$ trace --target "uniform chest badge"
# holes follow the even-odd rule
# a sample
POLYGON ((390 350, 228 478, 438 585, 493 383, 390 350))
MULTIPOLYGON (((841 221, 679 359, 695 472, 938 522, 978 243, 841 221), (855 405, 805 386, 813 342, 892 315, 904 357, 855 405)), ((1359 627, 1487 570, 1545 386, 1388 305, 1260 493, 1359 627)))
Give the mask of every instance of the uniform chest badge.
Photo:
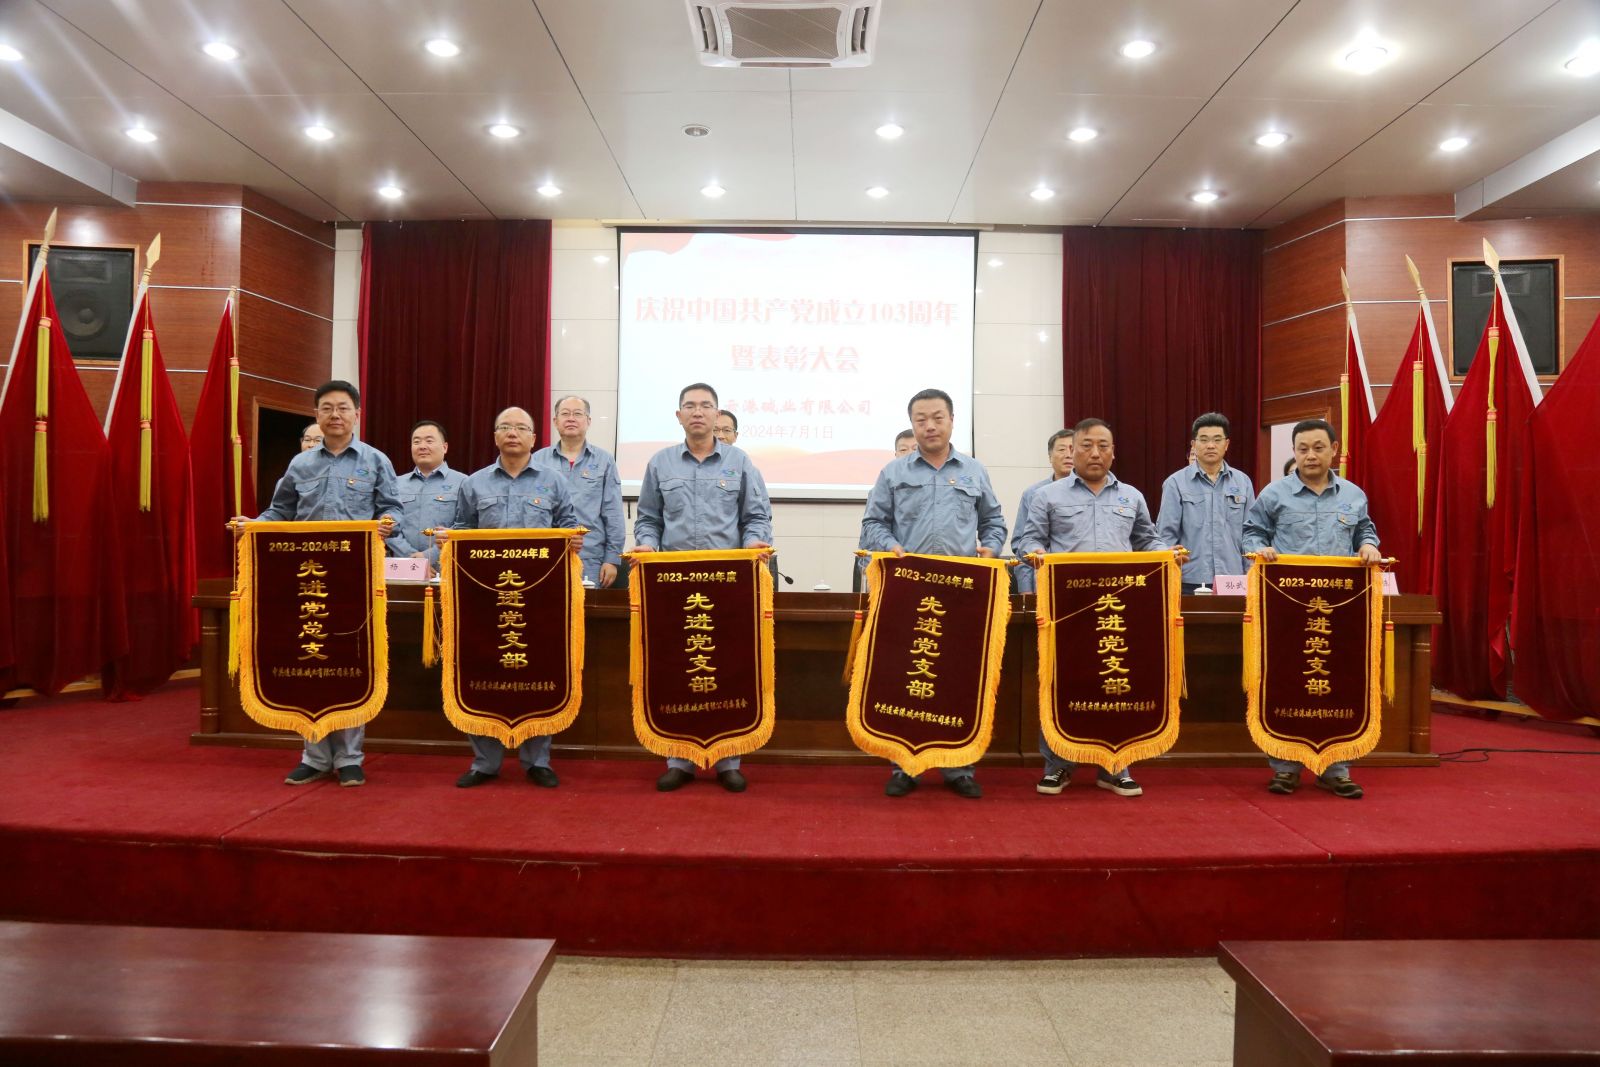
POLYGON ((352 477, 347 480, 347 487, 354 487, 356 484, 356 478, 352 477))

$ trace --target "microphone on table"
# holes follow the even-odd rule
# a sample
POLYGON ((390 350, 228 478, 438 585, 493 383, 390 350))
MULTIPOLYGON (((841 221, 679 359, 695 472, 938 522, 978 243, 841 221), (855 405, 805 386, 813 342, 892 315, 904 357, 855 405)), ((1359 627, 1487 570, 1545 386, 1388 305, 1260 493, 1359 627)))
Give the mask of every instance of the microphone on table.
POLYGON ((790 576, 784 573, 774 565, 774 570, 777 574, 786 584, 790 585, 794 584, 794 579, 790 576))

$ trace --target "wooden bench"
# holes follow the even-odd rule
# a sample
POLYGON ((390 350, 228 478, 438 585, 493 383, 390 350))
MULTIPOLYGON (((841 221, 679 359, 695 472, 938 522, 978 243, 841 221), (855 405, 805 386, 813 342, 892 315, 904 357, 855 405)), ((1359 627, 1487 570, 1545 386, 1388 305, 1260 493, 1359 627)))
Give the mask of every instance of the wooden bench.
POLYGON ((534 1065, 537 1061, 536 996, 552 965, 554 943, 549 940, 264 932, 0 922, 0 1062, 7 1064, 229 1065, 324 1064, 534 1065))
POLYGON ((1429 1066, 1600 1063, 1600 942, 1571 940, 1453 941, 1230 942, 1220 945, 1219 962, 1237 983, 1234 1050, 1235 1067, 1390 1064, 1402 1060, 1426 1062, 1429 1066))

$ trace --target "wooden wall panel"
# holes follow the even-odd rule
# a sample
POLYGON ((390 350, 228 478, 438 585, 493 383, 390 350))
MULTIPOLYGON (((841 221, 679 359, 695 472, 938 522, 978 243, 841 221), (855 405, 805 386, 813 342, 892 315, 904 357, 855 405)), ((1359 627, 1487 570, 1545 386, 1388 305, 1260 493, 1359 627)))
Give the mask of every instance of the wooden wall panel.
POLYGON ((244 252, 240 267, 240 285, 246 291, 331 319, 334 269, 333 227, 327 224, 323 238, 309 236, 253 214, 245 213, 242 219, 240 242, 244 252))
POLYGON ((1345 316, 1343 307, 1337 307, 1263 328, 1262 395, 1264 401, 1331 385, 1336 387, 1344 354, 1345 316))
POLYGON ((1337 274, 1345 261, 1345 225, 1336 225, 1291 243, 1266 251, 1263 256, 1263 323, 1272 323, 1335 303, 1343 299, 1337 274))
POLYGON ((314 388, 330 377, 332 344, 332 322, 246 292, 241 295, 238 343, 241 368, 255 375, 314 388))

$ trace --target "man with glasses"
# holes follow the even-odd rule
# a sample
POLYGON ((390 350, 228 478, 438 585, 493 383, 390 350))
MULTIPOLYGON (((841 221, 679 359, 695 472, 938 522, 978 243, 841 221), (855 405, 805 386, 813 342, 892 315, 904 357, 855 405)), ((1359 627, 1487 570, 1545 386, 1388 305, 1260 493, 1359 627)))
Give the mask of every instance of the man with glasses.
POLYGON ((726 445, 735 445, 739 434, 737 417, 732 411, 725 409, 720 409, 717 414, 713 432, 717 439, 726 445))
POLYGON ((1242 574, 1249 567, 1242 554, 1244 517, 1256 499, 1250 477, 1224 463, 1229 444, 1230 422, 1224 415, 1211 411, 1195 419, 1191 434, 1193 462, 1168 477, 1163 484, 1157 527, 1160 539, 1168 545, 1184 545, 1191 554, 1182 569, 1182 594, 1191 595, 1203 584, 1214 587, 1216 575, 1242 574))
POLYGON ((441 423, 433 420, 421 420, 412 427, 411 447, 414 469, 398 478, 398 491, 402 507, 402 517, 395 535, 389 542, 390 554, 428 560, 430 570, 435 570, 439 559, 438 546, 422 531, 448 526, 454 518, 457 492, 466 475, 449 467, 445 459, 448 449, 448 437, 441 423))
MULTIPOLYGON (((319 387, 314 393, 314 408, 322 441, 295 456, 274 490, 270 506, 257 517, 257 521, 337 521, 391 519, 379 529, 385 537, 392 536, 402 515, 394 469, 386 456, 357 438, 360 415, 360 395, 356 387, 345 380, 332 380, 319 387)), ((301 785, 336 774, 341 786, 352 787, 364 785, 363 752, 364 726, 333 731, 320 742, 305 741, 301 763, 284 779, 288 785, 301 785)))
MULTIPOLYGON (((569 528, 579 525, 563 478, 555 472, 532 463, 532 449, 537 440, 532 418, 524 409, 514 407, 503 410, 496 418, 493 435, 500 458, 466 478, 457 494, 457 507, 451 529, 538 529, 569 528)), ((475 787, 497 779, 507 747, 497 738, 468 734, 473 756, 470 768, 455 781, 458 788, 475 787)), ((531 738, 520 745, 517 752, 528 780, 541 787, 556 788, 560 781, 550 766, 551 734, 531 738)), ((575 536, 573 548, 578 551, 583 541, 575 536)))
POLYGON ((317 423, 313 422, 305 427, 300 438, 300 451, 305 452, 315 449, 323 443, 324 437, 322 432, 317 423))
MULTIPOLYGON (((643 475, 634 530, 635 552, 746 549, 771 550, 771 508, 764 480, 749 457, 735 445, 722 443, 714 433, 719 400, 713 387, 704 383, 694 383, 681 390, 676 417, 685 434, 684 444, 665 447, 651 458, 643 475)), ((656 781, 659 792, 676 790, 694 779, 694 764, 687 759, 668 759, 668 770, 656 781)), ((713 768, 721 785, 730 792, 742 792, 748 787, 737 756, 718 760, 713 768)))
POLYGON ((560 441, 537 451, 532 458, 532 464, 558 472, 563 478, 576 515, 576 523, 588 529, 581 554, 585 582, 600 588, 610 588, 616 581, 626 534, 619 475, 611 454, 586 441, 591 419, 589 402, 583 397, 571 395, 558 399, 553 408, 553 422, 560 441))

